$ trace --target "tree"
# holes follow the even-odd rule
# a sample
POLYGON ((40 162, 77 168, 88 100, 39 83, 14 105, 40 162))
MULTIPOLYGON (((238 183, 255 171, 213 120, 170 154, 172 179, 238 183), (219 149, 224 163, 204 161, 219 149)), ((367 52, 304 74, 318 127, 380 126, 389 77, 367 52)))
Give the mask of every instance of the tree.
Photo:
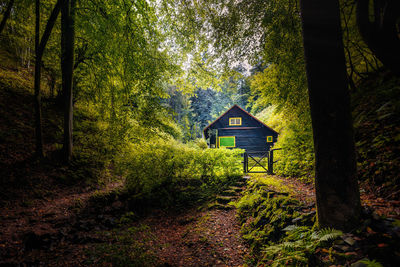
POLYGON ((0 34, 2 33, 3 29, 4 29, 8 18, 9 18, 11 11, 12 8, 14 4, 14 0, 10 0, 7 6, 2 19, 0 25, 0 34))
POLYGON ((397 74, 400 75, 400 28, 400 1, 396 0, 374 0, 372 8, 371 7, 371 1, 367 0, 357 0, 357 25, 363 39, 370 49, 378 58, 383 64, 397 74), (373 14, 373 21, 370 20, 371 17, 370 10, 373 14))
POLYGON ((74 50, 75 28, 75 10, 76 0, 66 0, 63 4, 61 10, 61 49, 62 57, 61 61, 62 77, 62 86, 64 105, 64 134, 63 155, 63 159, 68 163, 70 162, 72 155, 73 141, 72 137, 73 111, 73 81, 74 59, 74 50))
POLYGON ((311 114, 314 138, 314 145, 316 160, 315 182, 316 192, 318 221, 320 226, 348 230, 357 225, 360 218, 361 209, 356 172, 356 162, 348 85, 340 22, 339 5, 337 0, 322 1, 316 0, 301 0, 301 11, 303 34, 303 39, 311 114))
POLYGON ((43 53, 50 36, 52 30, 60 12, 61 4, 64 0, 58 0, 55 5, 52 11, 48 20, 43 34, 40 39, 40 0, 35 0, 35 12, 36 16, 35 29, 35 65, 34 88, 35 117, 35 127, 36 149, 36 156, 40 158, 44 156, 43 146, 42 127, 41 100, 40 84, 41 76, 41 70, 43 53))

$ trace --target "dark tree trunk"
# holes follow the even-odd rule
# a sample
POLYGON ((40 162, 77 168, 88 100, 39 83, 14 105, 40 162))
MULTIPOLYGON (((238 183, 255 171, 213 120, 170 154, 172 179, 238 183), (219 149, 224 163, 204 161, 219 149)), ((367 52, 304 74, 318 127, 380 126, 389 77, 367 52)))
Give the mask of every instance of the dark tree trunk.
POLYGON ((13 7, 14 1, 15 0, 10 0, 8 4, 5 12, 4 12, 2 20, 0 24, 0 35, 5 27, 7 21, 10 15, 12 7, 13 7))
POLYGON ((40 32, 40 0, 36 0, 35 11, 36 16, 35 35, 35 70, 34 83, 35 123, 36 152, 36 156, 40 158, 44 156, 43 144, 42 127, 41 100, 41 93, 40 86, 41 74, 42 58, 44 50, 59 13, 60 13, 60 9, 62 0, 58 0, 47 22, 45 30, 41 39, 39 38, 40 32))
POLYGON ((62 81, 64 104, 64 133, 63 156, 64 160, 68 163, 70 162, 72 156, 73 140, 72 136, 73 128, 72 130, 73 122, 73 79, 74 57, 74 44, 75 30, 74 26, 75 8, 75 0, 67 0, 63 5, 61 12, 62 14, 62 24, 61 28, 62 30, 61 40, 62 60, 61 64, 62 72, 62 81))
POLYGON ((301 0, 301 9, 303 34, 309 97, 313 130, 316 161, 316 176, 315 181, 318 221, 321 227, 332 227, 337 229, 348 230, 355 226, 359 223, 361 209, 356 172, 356 162, 348 83, 342 39, 338 0, 301 0))
POLYGON ((36 156, 41 159, 44 155, 43 150, 42 123, 41 104, 40 88, 41 68, 41 58, 42 56, 40 52, 40 0, 36 0, 35 5, 36 22, 35 29, 35 65, 34 86, 35 120, 35 127, 36 149, 36 156))

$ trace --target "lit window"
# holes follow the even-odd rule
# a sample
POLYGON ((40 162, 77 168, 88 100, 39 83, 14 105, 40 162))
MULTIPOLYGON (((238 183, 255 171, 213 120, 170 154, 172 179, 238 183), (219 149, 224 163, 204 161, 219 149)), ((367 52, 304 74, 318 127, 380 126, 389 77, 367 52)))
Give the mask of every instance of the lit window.
POLYGON ((219 137, 219 147, 235 147, 235 136, 221 136, 223 137, 219 137))
POLYGON ((240 117, 232 117, 234 118, 229 118, 229 125, 232 126, 238 126, 242 125, 242 118, 240 117))

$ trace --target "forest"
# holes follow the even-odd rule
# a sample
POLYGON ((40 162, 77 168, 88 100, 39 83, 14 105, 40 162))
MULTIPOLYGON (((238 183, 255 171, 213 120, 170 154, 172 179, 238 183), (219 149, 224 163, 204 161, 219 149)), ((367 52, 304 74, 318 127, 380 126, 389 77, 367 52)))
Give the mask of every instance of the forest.
POLYGON ((400 55, 400 1, 394 0, 130 0, 0 0, 0 266, 393 266, 400 266, 400 55), (237 105, 279 134, 274 149, 273 173, 244 173, 245 149, 212 148, 203 130, 233 106, 237 105))

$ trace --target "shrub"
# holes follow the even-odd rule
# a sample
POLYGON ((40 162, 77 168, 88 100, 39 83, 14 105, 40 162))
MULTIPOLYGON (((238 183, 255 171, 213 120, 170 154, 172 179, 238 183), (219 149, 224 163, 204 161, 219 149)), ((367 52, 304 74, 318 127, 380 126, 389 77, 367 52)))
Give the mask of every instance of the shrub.
POLYGON ((129 144, 117 157, 116 162, 121 174, 126 177, 126 186, 129 192, 135 199, 162 203, 165 204, 170 204, 180 197, 188 198, 199 193, 199 190, 208 187, 216 187, 242 175, 241 155, 244 151, 240 150, 214 149, 201 149, 180 143, 172 139, 164 140, 159 139, 152 142, 145 142, 134 144, 129 144))

